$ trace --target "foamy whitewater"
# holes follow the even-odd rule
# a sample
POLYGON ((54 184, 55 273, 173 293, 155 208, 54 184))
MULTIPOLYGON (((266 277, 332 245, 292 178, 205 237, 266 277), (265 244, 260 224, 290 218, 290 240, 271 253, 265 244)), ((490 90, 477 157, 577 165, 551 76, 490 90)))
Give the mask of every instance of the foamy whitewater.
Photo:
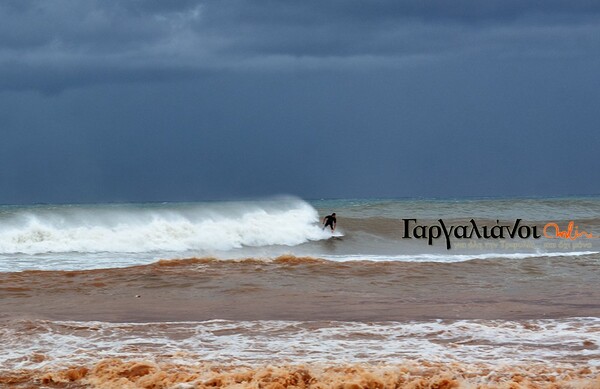
POLYGON ((281 198, 271 201, 239 202, 192 204, 132 204, 63 206, 5 207, 0 211, 0 271, 14 271, 30 269, 57 270, 89 269, 139 264, 162 258, 176 258, 196 256, 218 255, 244 248, 257 248, 273 246, 291 247, 312 241, 327 239, 333 235, 319 228, 317 211, 307 203, 297 199, 281 198))
POLYGON ((403 217, 431 225, 441 218, 449 225, 461 225, 473 219, 482 225, 511 224, 517 219, 541 229, 548 222, 564 228, 572 221, 580 229, 600 236, 600 197, 505 199, 302 200, 291 196, 251 201, 125 204, 0 206, 0 388, 102 388, 311 387, 315 388, 470 387, 600 387, 600 239, 470 239, 447 250, 443 240, 405 239, 403 217), (335 234, 321 228, 322 217, 335 211, 339 219, 335 234))
POLYGON ((0 334, 10 348, 0 360, 2 366, 12 369, 38 369, 48 367, 65 366, 64 360, 78 364, 93 363, 99 356, 129 359, 142 359, 154 354, 157 361, 174 360, 182 364, 192 365, 201 360, 216 361, 222 364, 247 364, 272 363, 274 355, 279 363, 383 363, 400 364, 407 360, 474 364, 478 363, 523 364, 543 362, 566 366, 583 361, 593 367, 600 367, 600 318, 579 318, 564 320, 530 320, 525 322, 472 320, 395 323, 244 321, 238 322, 219 320, 197 323, 128 323, 116 324, 97 322, 17 322, 13 328, 0 330, 0 334), (49 355, 45 358, 30 359, 30 355, 49 355))

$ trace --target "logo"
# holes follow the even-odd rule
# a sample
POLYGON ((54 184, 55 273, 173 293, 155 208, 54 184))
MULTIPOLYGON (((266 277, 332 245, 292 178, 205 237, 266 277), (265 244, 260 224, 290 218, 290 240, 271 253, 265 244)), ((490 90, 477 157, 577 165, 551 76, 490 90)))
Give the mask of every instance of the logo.
POLYGON ((492 226, 487 225, 479 226, 475 220, 471 219, 468 224, 447 226, 443 219, 438 219, 436 224, 428 225, 424 225, 418 224, 417 219, 402 219, 404 224, 404 230, 403 239, 427 239, 428 245, 433 245, 434 240, 444 237, 448 251, 452 248, 452 240, 456 239, 460 240, 465 239, 517 239, 540 239, 542 236, 550 239, 564 239, 575 240, 581 238, 593 239, 597 237, 586 231, 579 231, 573 221, 569 222, 568 226, 566 230, 561 230, 557 223, 552 222, 545 224, 540 235, 537 225, 530 225, 522 223, 522 219, 517 219, 511 224, 501 224, 499 220, 496 220, 496 225, 492 226))
POLYGON ((574 224, 574 221, 570 221, 566 230, 561 230, 557 223, 548 223, 544 226, 543 230, 543 234, 545 238, 552 239, 563 239, 576 240, 580 238, 593 239, 597 239, 599 237, 585 231, 579 231, 578 226, 574 224), (553 235, 550 233, 553 232, 553 235))

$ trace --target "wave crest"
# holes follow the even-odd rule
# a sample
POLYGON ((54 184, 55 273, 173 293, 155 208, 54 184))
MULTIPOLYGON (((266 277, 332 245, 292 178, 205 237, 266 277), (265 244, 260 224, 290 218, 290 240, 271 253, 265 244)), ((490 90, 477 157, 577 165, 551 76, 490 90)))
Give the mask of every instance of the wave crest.
POLYGON ((15 213, 7 215, 0 215, 0 254, 26 253, 31 254, 80 252, 85 253, 116 252, 123 253, 202 251, 220 250, 225 251, 246 246, 257 247, 276 245, 293 246, 330 237, 318 227, 318 212, 306 202, 292 197, 270 201, 165 205, 153 207, 138 207, 131 205, 60 207, 22 209, 15 213))

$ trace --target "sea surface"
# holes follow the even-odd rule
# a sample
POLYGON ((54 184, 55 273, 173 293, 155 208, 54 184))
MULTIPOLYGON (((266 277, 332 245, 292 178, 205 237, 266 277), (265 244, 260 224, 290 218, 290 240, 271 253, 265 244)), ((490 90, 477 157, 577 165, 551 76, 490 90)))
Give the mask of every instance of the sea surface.
POLYGON ((366 199, 308 200, 282 196, 259 200, 186 203, 113 204, 0 206, 0 388, 68 388, 341 387, 600 387, 600 201, 600 197, 436 199, 366 199), (338 222, 336 231, 322 230, 322 218, 336 211, 338 222), (460 231, 446 238, 441 227, 460 231))

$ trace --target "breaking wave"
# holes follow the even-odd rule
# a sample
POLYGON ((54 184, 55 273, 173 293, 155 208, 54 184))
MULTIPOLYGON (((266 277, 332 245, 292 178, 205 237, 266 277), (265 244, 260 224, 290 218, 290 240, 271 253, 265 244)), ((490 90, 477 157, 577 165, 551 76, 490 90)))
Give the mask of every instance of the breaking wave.
POLYGON ((318 212, 306 202, 295 198, 282 198, 268 201, 190 204, 129 205, 125 204, 93 206, 48 206, 21 208, 0 212, 0 254, 13 254, 20 253, 32 255, 50 253, 130 253, 228 250, 244 247, 258 247, 274 245, 292 246, 311 241, 325 239, 332 236, 318 228, 318 212))

